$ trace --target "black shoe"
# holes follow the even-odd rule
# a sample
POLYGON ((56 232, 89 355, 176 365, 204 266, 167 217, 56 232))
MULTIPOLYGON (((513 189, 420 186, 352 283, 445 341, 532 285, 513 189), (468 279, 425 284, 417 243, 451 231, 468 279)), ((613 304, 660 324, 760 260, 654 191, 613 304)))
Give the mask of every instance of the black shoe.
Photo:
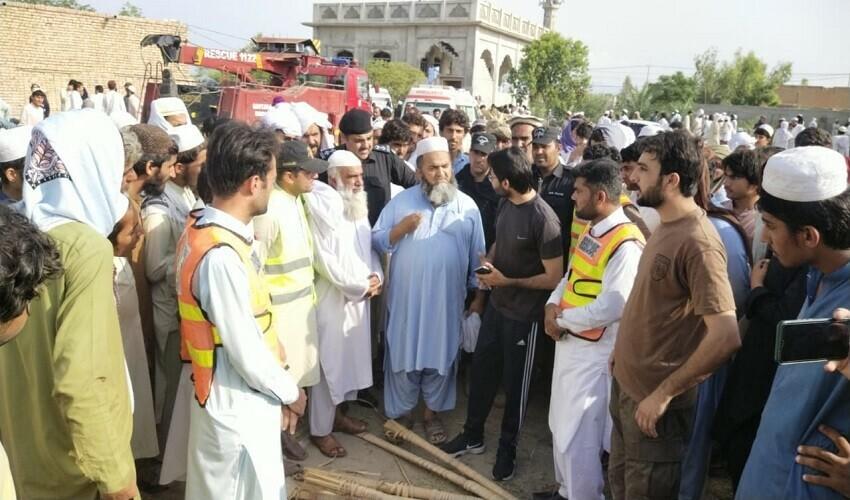
POLYGON ((532 500, 568 500, 567 498, 560 495, 557 489, 553 491, 539 492, 533 493, 532 500))
POLYGON ((507 481, 513 478, 515 467, 515 450, 508 450, 500 447, 497 452, 496 462, 493 467, 492 472, 493 478, 497 481, 507 481))
POLYGON ((453 439, 440 446, 441 450, 456 458, 469 453, 477 455, 483 454, 486 448, 483 442, 473 443, 469 441, 464 433, 461 433, 453 439))

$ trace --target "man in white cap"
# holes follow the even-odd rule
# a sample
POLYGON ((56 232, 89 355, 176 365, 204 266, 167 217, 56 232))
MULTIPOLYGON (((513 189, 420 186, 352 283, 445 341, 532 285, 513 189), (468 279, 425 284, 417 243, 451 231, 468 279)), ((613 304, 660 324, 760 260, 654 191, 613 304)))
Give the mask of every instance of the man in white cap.
POLYGON ((55 114, 34 128, 24 170, 24 198, 27 217, 55 243, 64 270, 62 276, 48 282, 29 306, 30 316, 19 337, 0 350, 0 438, 8 452, 20 498, 105 498, 128 499, 138 497, 134 462, 130 443, 132 427, 131 401, 121 336, 113 291, 113 249, 107 237, 129 208, 128 198, 121 194, 123 151, 121 136, 108 117, 91 109, 55 114))
POLYGON ((141 101, 137 94, 136 88, 130 83, 126 82, 124 86, 125 90, 124 102, 126 111, 138 120, 140 119, 141 113, 141 101))
POLYGON ((833 137, 832 141, 833 145, 833 149, 841 154, 846 157, 850 155, 850 136, 847 135, 847 126, 839 126, 837 130, 837 134, 833 137))
POLYGON ((153 100, 150 105, 150 112, 148 120, 149 124, 154 125, 168 132, 173 128, 182 125, 191 124, 191 120, 187 109, 184 102, 180 98, 174 97, 166 97, 153 100))
POLYGON ((539 118, 532 116, 526 116, 522 115, 513 117, 508 124, 511 131, 512 146, 518 147, 526 154, 531 164, 533 162, 532 145, 532 134, 534 129, 542 126, 542 122, 539 118))
POLYGON ((165 448, 182 365, 179 355, 180 345, 176 283, 175 256, 178 241, 186 226, 189 214, 196 202, 197 179, 206 159, 206 144, 201 132, 196 126, 190 124, 172 128, 169 135, 177 147, 177 157, 173 167, 174 176, 167 180, 160 192, 146 196, 142 204, 142 216, 145 242, 143 259, 146 277, 150 287, 157 347, 155 375, 158 409, 162 430, 159 434, 161 450, 165 448))
POLYGON ((21 201, 23 196, 23 173, 24 161, 33 128, 25 125, 11 129, 0 129, 0 204, 14 204, 21 201))
POLYGON ((297 116, 289 103, 282 103, 271 108, 265 113, 261 119, 263 126, 273 130, 278 140, 282 142, 294 140, 298 140, 303 136, 301 125, 297 116))
POLYGON ((320 366, 320 381, 310 389, 309 418, 311 440, 324 455, 332 457, 344 457, 347 453, 333 435, 332 431, 356 434, 366 431, 365 423, 347 416, 336 407, 344 401, 356 399, 358 390, 372 386, 370 299, 381 292, 382 270, 377 254, 372 251, 371 230, 368 220, 368 209, 360 159, 350 151, 338 150, 329 157, 328 184, 315 182, 313 191, 305 197, 314 244, 317 304, 317 325, 320 366))
MULTIPOLYGON (((850 383, 837 374, 826 372, 819 363, 781 364, 777 370, 756 438, 737 490, 737 498, 840 498, 850 496, 850 444, 847 437, 850 433, 850 383)), ((780 263, 786 267, 810 265, 806 298, 798 319, 832 318, 837 308, 850 309, 850 200, 845 159, 836 152, 822 146, 806 146, 780 152, 769 159, 763 171, 759 208, 765 223, 764 236, 780 263)))
MULTIPOLYGON (((306 102, 296 102, 291 104, 292 108, 298 119, 302 133, 300 140, 307 144, 313 158, 318 158, 321 150, 329 147, 333 147, 333 141, 328 136, 327 132, 332 126, 325 113, 320 112, 306 102)), ((282 106, 287 103, 279 105, 282 106)))
POLYGON ((765 123, 758 126, 754 132, 755 140, 754 146, 757 148, 770 146, 773 138, 774 132, 773 127, 766 123, 765 123))
POLYGON ((409 425, 412 421, 411 411, 418 405, 420 391, 425 401, 424 424, 428 441, 434 445, 444 442, 447 434, 438 415, 455 407, 457 360, 464 303, 468 290, 477 288, 477 278, 473 271, 479 266, 478 256, 486 249, 480 214, 474 200, 459 191, 453 174, 448 142, 442 136, 420 140, 415 154, 419 184, 400 193, 385 206, 373 230, 371 243, 378 252, 392 255, 391 269, 392 275, 387 292, 388 319, 384 371, 385 375, 384 394, 385 414, 392 419, 403 418, 409 425))

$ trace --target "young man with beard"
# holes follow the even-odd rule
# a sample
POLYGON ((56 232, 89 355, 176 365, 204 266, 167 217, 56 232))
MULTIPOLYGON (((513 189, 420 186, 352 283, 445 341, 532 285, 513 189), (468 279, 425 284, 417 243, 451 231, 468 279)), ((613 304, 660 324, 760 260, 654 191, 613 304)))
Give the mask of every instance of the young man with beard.
MULTIPOLYGON (((850 496, 850 418, 850 383, 837 373, 828 373, 817 363, 782 364, 778 367, 753 445, 736 493, 736 498, 801 498, 836 499, 850 496)), ((806 265, 810 267, 806 287, 806 298, 798 319, 832 318, 838 308, 850 308, 850 193, 846 181, 846 164, 842 155, 824 146, 807 146, 783 151, 771 157, 764 168, 759 206, 765 225, 764 237, 781 264, 788 267, 806 265)))
MULTIPOLYGON (((638 167, 638 162, 641 152, 640 147, 641 141, 636 141, 620 151, 622 164, 621 169, 621 173, 626 195, 628 196, 632 203, 636 203, 639 196, 639 186, 636 180, 635 174, 638 167)), ((654 208, 637 205, 639 215, 645 226, 647 231, 651 234, 657 228, 660 223, 658 213, 654 208)))
POLYGON ((282 498, 286 494, 281 453, 278 438, 282 423, 288 433, 293 431, 305 408, 305 396, 285 368, 271 311, 270 295, 263 279, 260 261, 252 245, 254 238, 249 224, 253 218, 266 212, 276 177, 276 140, 270 131, 253 129, 245 124, 230 122, 216 130, 210 139, 206 180, 214 198, 186 228, 177 248, 178 299, 180 303, 180 326, 184 359, 192 364, 195 401, 191 403, 186 498, 214 498, 224 494, 233 499, 282 498))
POLYGON ((613 426, 609 477, 613 499, 643 497, 674 498, 678 495, 682 462, 692 430, 698 384, 729 358, 740 346, 733 295, 727 274, 725 250, 716 230, 694 200, 702 174, 702 157, 695 140, 684 130, 664 133, 644 139, 636 175, 641 193, 638 203, 657 208, 662 223, 648 241, 641 258, 633 289, 624 309, 611 361, 614 375, 610 403, 613 426))
POLYGON ((535 128, 542 126, 542 121, 536 117, 530 116, 516 116, 510 120, 508 124, 511 132, 511 145, 518 148, 523 151, 530 163, 533 161, 532 148, 531 144, 532 140, 532 134, 535 128))
POLYGON ((506 398, 498 450, 492 472, 494 479, 500 481, 509 480, 514 474, 517 441, 524 417, 536 344, 547 298, 563 276, 563 247, 558 219, 552 209, 536 192, 530 163, 524 151, 516 147, 490 154, 488 161, 492 169, 489 176, 494 188, 506 200, 501 204, 496 225, 496 240, 487 257, 481 259, 481 264, 488 270, 478 276, 482 285, 492 288, 482 323, 473 359, 468 410, 463 432, 441 448, 449 454, 459 456, 467 453, 480 454, 484 452, 484 426, 500 384, 504 387, 506 398))
POLYGON ((549 424, 553 434, 553 449, 556 477, 560 487, 558 491, 534 494, 536 500, 560 500, 570 498, 603 499, 604 476, 600 459, 603 452, 610 450, 610 417, 607 410, 610 391, 610 376, 607 365, 619 327, 619 320, 632 287, 645 241, 641 230, 628 219, 621 205, 622 185, 619 164, 609 159, 590 160, 575 169, 576 184, 573 196, 576 206, 576 216, 589 222, 580 238, 566 274, 550 297, 547 305, 544 325, 546 333, 556 344, 555 359, 549 416, 549 424))
POLYGON ((371 245, 371 228, 368 223, 368 209, 360 160, 350 151, 336 151, 329 159, 328 177, 330 186, 320 182, 315 183, 313 191, 306 198, 316 257, 317 328, 320 364, 320 381, 310 390, 309 417, 311 440, 326 457, 342 457, 348 453, 333 436, 332 430, 355 434, 366 431, 365 422, 347 416, 336 407, 344 401, 357 399, 357 391, 372 386, 370 299, 380 293, 383 278, 380 262, 371 245))
POLYGON ((457 190, 447 141, 442 136, 421 140, 415 153, 420 184, 397 195, 383 210, 373 230, 372 245, 381 254, 392 253, 391 272, 387 293, 388 322, 384 366, 385 377, 384 394, 385 414, 392 419, 402 418, 409 424, 412 420, 410 413, 417 405, 421 391, 425 401, 424 425, 428 441, 438 445, 446 440, 446 432, 438 415, 455 407, 457 362, 464 302, 469 290, 477 288, 478 281, 474 272, 485 246, 480 214, 473 200, 457 190))
POLYGON ((469 157, 470 162, 456 175, 459 189, 473 199, 478 207, 481 215, 485 238, 485 244, 488 252, 494 241, 496 214, 500 198, 489 179, 490 169, 487 159, 496 149, 497 139, 493 134, 481 133, 472 135, 469 157))
POLYGON ((143 197, 161 194, 164 189, 166 182, 174 176, 174 166, 176 162, 177 146, 165 131, 155 126, 147 124, 137 124, 130 127, 137 137, 142 148, 142 156, 133 166, 137 178, 127 186, 127 195, 144 208, 143 197))
POLYGON ((449 109, 440 115, 439 130, 440 135, 446 139, 449 145, 449 150, 452 161, 452 168, 455 175, 468 163, 469 159, 467 154, 463 152, 463 140, 469 132, 470 127, 469 120, 465 112, 459 110, 449 109))
MULTIPOLYGON (((277 182, 271 194, 267 213, 254 219, 255 235, 261 246, 260 252, 265 272, 265 281, 271 295, 271 311, 280 342, 286 352, 288 371, 302 389, 319 383, 319 360, 316 318, 314 256, 312 236, 309 226, 304 195, 312 191, 318 174, 326 172, 328 162, 310 157, 307 145, 299 141, 288 141, 280 145, 277 152, 277 182)), ((306 453, 298 442, 284 432, 282 436, 285 454, 292 460, 304 460, 306 453)))
MULTIPOLYGON (((407 189, 417 183, 415 173, 408 167, 403 159, 397 156, 387 147, 374 147, 371 119, 371 115, 367 111, 355 109, 347 112, 341 119, 339 124, 341 145, 337 149, 343 149, 352 152, 361 160, 364 173, 364 188, 367 195, 369 206, 369 218, 370 224, 374 225, 384 207, 391 198, 390 184, 397 184, 407 189)), ((336 150, 328 148, 320 153, 320 158, 327 159, 336 150)))
POLYGON ((190 213, 196 202, 195 193, 198 174, 206 158, 206 145, 200 130, 193 125, 184 125, 171 130, 169 136, 177 145, 177 157, 173 167, 175 175, 166 181, 160 193, 147 195, 144 199, 141 209, 145 240, 143 255, 146 276, 151 295, 156 342, 154 379, 157 413, 161 428, 159 435, 159 447, 164 450, 168 434, 182 366, 179 355, 180 345, 178 305, 176 287, 175 253, 178 241, 185 228, 190 213))

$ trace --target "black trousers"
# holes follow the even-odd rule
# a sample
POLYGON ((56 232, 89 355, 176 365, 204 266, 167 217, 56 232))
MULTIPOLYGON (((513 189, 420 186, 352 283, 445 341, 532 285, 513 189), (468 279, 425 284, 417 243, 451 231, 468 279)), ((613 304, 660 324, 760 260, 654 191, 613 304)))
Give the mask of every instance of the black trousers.
POLYGON ((540 322, 517 321, 506 317, 497 311, 492 305, 488 304, 480 330, 473 359, 470 380, 470 389, 467 418, 464 427, 465 436, 472 442, 481 442, 483 438, 484 426, 500 384, 505 388, 506 399, 501 429, 500 447, 511 451, 515 449, 519 432, 522 426, 528 399, 529 387, 539 330, 541 330, 540 322))

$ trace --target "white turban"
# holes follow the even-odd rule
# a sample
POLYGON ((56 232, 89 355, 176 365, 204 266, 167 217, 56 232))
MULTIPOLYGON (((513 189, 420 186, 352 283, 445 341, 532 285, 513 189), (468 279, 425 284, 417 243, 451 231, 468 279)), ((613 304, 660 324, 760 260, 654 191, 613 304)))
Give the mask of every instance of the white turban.
POLYGON ((172 129, 169 133, 170 138, 174 141, 178 148, 178 152, 181 153, 195 148, 204 143, 204 138, 202 132, 194 125, 188 124, 172 128, 172 129))
POLYGON ((166 97, 153 100, 150 105, 150 115, 148 121, 149 124, 154 125, 168 132, 175 126, 166 120, 167 116, 186 115, 186 123, 191 123, 189 114, 184 102, 180 98, 174 97, 166 97))
POLYGON ((285 135, 292 138, 302 138, 303 132, 299 120, 289 103, 282 103, 270 108, 262 118, 263 126, 275 130, 279 130, 285 135))

